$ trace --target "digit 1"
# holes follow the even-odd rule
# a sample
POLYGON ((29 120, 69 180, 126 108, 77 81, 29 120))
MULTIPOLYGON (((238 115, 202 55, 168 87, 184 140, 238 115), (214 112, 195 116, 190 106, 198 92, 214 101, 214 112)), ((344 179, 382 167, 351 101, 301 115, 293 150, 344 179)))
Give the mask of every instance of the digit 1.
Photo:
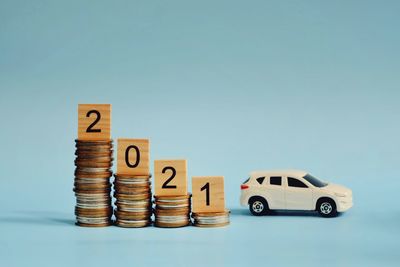
POLYGON ((209 182, 207 182, 201 189, 201 191, 206 190, 206 205, 209 206, 210 204, 210 193, 209 182))
POLYGON ((140 152, 138 147, 134 145, 131 145, 127 147, 125 151, 125 161, 127 166, 131 168, 135 168, 139 165, 140 159, 140 152), (129 152, 132 148, 133 149, 136 151, 136 162, 133 164, 130 163, 129 158, 129 152))

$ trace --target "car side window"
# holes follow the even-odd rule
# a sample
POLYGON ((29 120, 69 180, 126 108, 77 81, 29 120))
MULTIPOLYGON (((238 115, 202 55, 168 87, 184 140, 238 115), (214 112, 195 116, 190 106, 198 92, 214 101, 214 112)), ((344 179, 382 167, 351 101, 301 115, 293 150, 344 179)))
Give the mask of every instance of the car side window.
POLYGON ((301 181, 297 179, 289 177, 288 178, 288 186, 291 187, 308 188, 308 186, 301 181))
POLYGON ((256 179, 259 184, 261 185, 264 181, 265 177, 260 177, 256 179))
POLYGON ((270 178, 270 184, 273 185, 279 185, 279 187, 282 183, 282 177, 278 176, 273 176, 271 177, 270 178))

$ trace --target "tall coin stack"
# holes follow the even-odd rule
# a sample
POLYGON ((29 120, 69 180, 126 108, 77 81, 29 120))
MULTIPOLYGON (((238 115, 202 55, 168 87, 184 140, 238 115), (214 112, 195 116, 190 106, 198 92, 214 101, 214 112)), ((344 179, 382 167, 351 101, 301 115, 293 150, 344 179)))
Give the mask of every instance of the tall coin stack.
POLYGON ((114 196, 116 199, 115 205, 117 207, 115 211, 116 221, 116 225, 122 227, 129 227, 136 228, 149 226, 152 222, 151 218, 152 214, 151 191, 151 182, 150 180, 151 176, 143 176, 121 175, 116 174, 114 182, 114 196))
POLYGON ((180 196, 155 196, 155 226, 168 228, 181 227, 187 226, 191 223, 190 219, 191 205, 191 194, 180 196))
POLYGON ((192 217, 194 221, 194 226, 203 227, 218 227, 225 226, 229 224, 229 217, 230 211, 227 210, 223 212, 206 212, 192 213, 192 217))
POLYGON ((76 224, 80 226, 97 227, 107 226, 113 224, 111 219, 113 212, 110 195, 111 191, 110 177, 112 176, 111 166, 112 168, 112 161, 113 147, 112 140, 100 140, 96 141, 80 140, 75 140, 76 144, 75 175, 74 191, 76 196, 77 201, 75 209, 76 220, 76 224))

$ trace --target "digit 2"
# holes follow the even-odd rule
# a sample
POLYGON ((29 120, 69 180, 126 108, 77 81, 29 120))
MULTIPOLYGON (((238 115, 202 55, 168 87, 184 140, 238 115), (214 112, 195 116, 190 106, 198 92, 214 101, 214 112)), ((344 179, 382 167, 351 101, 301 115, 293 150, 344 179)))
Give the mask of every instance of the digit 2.
POLYGON ((94 126, 100 121, 101 117, 101 115, 99 111, 95 110, 91 110, 87 112, 86 117, 90 117, 91 114, 95 114, 96 115, 96 119, 89 125, 86 131, 87 132, 101 132, 101 129, 93 129, 94 126))
POLYGON ((176 175, 176 171, 175 168, 168 166, 166 167, 164 167, 162 171, 163 174, 166 173, 167 170, 171 170, 172 172, 172 174, 170 178, 169 178, 163 183, 162 188, 165 189, 174 189, 178 187, 175 185, 168 185, 173 179, 176 175))
POLYGON ((210 204, 210 191, 209 182, 208 182, 201 188, 201 192, 202 191, 206 190, 206 206, 209 206, 210 204))
POLYGON ((127 166, 131 168, 135 168, 139 165, 140 159, 140 152, 138 147, 134 145, 131 145, 127 147, 125 151, 125 162, 127 166), (129 153, 131 149, 134 149, 136 153, 136 162, 133 164, 130 163, 129 158, 129 153))

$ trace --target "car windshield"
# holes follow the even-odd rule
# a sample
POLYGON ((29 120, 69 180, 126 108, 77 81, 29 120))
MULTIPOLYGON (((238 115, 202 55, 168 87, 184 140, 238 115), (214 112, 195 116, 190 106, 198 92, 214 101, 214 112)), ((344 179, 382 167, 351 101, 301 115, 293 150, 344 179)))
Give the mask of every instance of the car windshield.
POLYGON ((308 174, 303 177, 303 178, 307 180, 310 183, 316 187, 324 187, 328 184, 324 182, 323 182, 320 180, 309 174, 308 174))

